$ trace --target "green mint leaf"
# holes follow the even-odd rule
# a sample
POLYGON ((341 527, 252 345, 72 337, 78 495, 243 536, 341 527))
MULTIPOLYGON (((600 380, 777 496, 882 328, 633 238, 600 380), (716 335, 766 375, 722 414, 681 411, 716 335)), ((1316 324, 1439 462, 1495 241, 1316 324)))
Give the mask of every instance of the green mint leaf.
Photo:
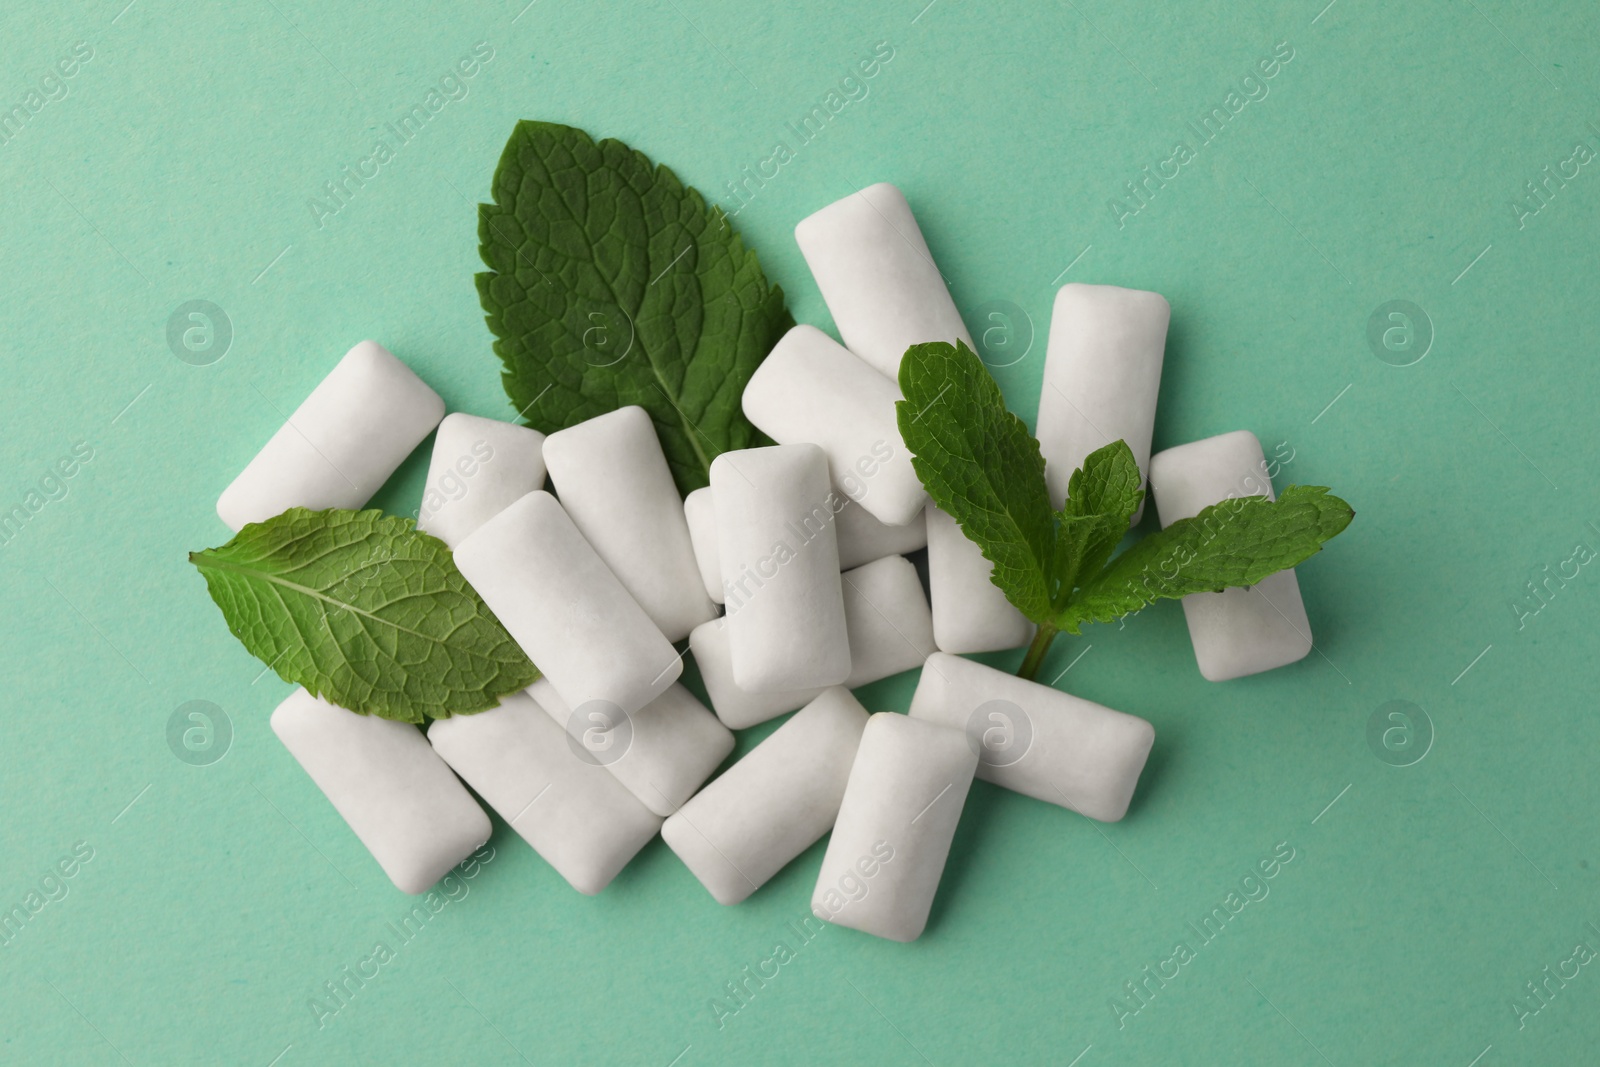
POLYGON ((1155 600, 1254 584, 1273 573, 1302 563, 1347 526, 1355 514, 1347 503, 1320 486, 1290 486, 1275 503, 1262 496, 1227 499, 1142 540, 1083 585, 1054 623, 1060 629, 1076 634, 1085 622, 1110 621, 1138 610, 1155 600))
POLYGON ((992 581, 1025 616, 1037 623, 1051 619, 1059 592, 1055 582, 1055 521, 1044 478, 1044 459, 1024 423, 1006 408, 1000 389, 977 356, 963 343, 933 342, 910 347, 902 360, 899 375, 903 399, 897 403, 897 424, 919 477, 935 504, 953 517, 994 566, 992 581))
POLYGON ((382 516, 382 512, 292 509, 264 522, 248 525, 224 546, 189 554, 233 633, 249 651, 284 679, 351 711, 414 723, 492 708, 499 697, 530 685, 540 674, 461 575, 444 543, 415 529, 412 520, 382 516))
POLYGON ((1117 440, 1091 453, 1069 479, 1067 499, 1061 511, 1062 522, 1060 555, 1064 557, 1058 564, 1061 580, 1057 608, 1064 608, 1079 575, 1097 575, 1127 532, 1130 520, 1144 498, 1143 475, 1125 441, 1117 440))
POLYGON ((780 288, 769 284, 756 260, 720 209, 709 209, 701 195, 669 171, 616 139, 594 141, 582 130, 549 122, 518 122, 492 180, 493 203, 479 205, 480 254, 489 271, 477 275, 477 289, 504 368, 503 383, 520 417, 541 431, 552 432, 622 406, 639 404, 651 414, 678 487, 683 494, 708 484, 710 462, 723 451, 770 443, 742 414, 740 397, 755 368, 792 323, 780 288))

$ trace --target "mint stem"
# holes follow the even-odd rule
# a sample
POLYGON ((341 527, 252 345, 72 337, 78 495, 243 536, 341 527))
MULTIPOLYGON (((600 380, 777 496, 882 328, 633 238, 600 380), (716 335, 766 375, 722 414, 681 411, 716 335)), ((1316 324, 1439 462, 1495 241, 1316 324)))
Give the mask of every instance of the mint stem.
POLYGON ((1027 680, 1033 680, 1041 667, 1047 653, 1059 631, 1054 626, 1047 623, 1038 625, 1036 633, 1017 672, 1018 676, 1027 680))

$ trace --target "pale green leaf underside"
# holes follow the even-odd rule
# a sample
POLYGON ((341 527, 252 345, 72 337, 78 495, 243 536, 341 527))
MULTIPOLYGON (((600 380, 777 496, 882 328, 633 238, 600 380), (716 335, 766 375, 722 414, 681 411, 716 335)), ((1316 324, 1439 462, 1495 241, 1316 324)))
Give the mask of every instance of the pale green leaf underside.
POLYGON ((224 546, 189 554, 235 636, 254 655, 284 679, 349 710, 410 723, 493 707, 499 697, 530 685, 539 673, 458 571, 445 544, 416 530, 411 520, 384 516, 379 511, 311 511, 296 507, 262 523, 248 525, 224 546))
POLYGON ((552 123, 519 121, 502 156, 492 184, 493 203, 479 205, 480 254, 489 271, 477 275, 478 292, 504 368, 503 382, 513 405, 529 425, 548 433, 629 404, 650 412, 679 490, 685 494, 708 483, 709 463, 723 451, 770 443, 743 415, 739 398, 756 367, 792 323, 779 288, 768 283, 757 261, 719 209, 709 209, 701 194, 617 139, 594 141, 581 130, 552 123))

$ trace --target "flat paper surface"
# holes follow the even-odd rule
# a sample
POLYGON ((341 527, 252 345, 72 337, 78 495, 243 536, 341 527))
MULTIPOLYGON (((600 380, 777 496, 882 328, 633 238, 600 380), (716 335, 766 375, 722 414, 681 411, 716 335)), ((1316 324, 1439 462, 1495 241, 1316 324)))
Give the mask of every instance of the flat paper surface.
MULTIPOLYGON (((37 508, 0 551, 7 723, 0 903, 24 912, 0 954, 0 1058, 15 1064, 637 1063, 642 1064, 1540 1064, 1589 1061, 1600 1034, 1600 963, 1575 963, 1575 945, 1600 952, 1595 624, 1600 520, 1594 475, 1600 150, 1600 28, 1590 4, 1305 2, 1055 5, 658 3, 187 4, 10 4, 0 18, 0 107, 21 106, 0 149, 7 213, 0 235, 3 507, 37 508), (1032 423, 1054 288, 1068 280, 1156 289, 1173 304, 1155 447, 1248 427, 1290 482, 1330 485, 1359 512, 1350 530, 1299 570, 1318 650, 1293 667, 1219 686, 1200 679, 1177 603, 1059 642, 1040 677, 1156 724, 1156 748, 1126 821, 1109 826, 976 782, 924 938, 902 946, 831 928, 802 939, 822 843, 738 908, 719 907, 659 840, 595 900, 579 896, 497 819, 493 858, 401 926, 411 909, 268 729, 269 711, 290 691, 233 640, 184 553, 226 541, 214 499, 347 348, 370 336, 404 359, 458 411, 512 418, 475 291, 477 203, 516 119, 551 119, 627 140, 733 211, 739 226, 800 321, 832 327, 791 235, 807 213, 875 180, 898 183, 1011 404, 1032 423), (168 320, 190 300, 223 308, 232 334, 220 360, 200 330, 176 358, 168 320), (1294 857, 1246 904, 1241 879, 1276 850, 1294 857), (59 484, 46 477, 79 445, 93 456, 59 484), (42 881, 82 841, 72 878, 42 881), (1292 60, 1245 84, 1275 47, 1292 60), (440 85, 479 46, 475 75, 440 85), (180 706, 210 701, 213 733, 180 706)), ((426 442, 376 502, 412 515, 426 470, 426 442)), ((915 680, 903 675, 860 692, 869 710, 905 709, 915 680)))

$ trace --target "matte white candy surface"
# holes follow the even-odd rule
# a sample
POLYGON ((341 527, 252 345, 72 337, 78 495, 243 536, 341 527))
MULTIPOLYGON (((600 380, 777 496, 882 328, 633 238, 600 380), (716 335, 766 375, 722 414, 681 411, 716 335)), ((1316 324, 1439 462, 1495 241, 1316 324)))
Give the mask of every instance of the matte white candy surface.
POLYGON ((443 400, 396 357, 370 339, 352 348, 224 491, 216 504, 219 517, 236 532, 248 523, 264 521, 291 507, 356 509, 362 507, 442 418, 446 409, 443 400))
POLYGON ((274 710, 270 720, 273 731, 364 844, 396 887, 409 894, 422 894, 490 837, 491 821, 413 725, 349 712, 298 688, 274 710))
POLYGON ((826 690, 670 817, 662 828, 662 837, 721 904, 738 904, 828 831, 838 813, 853 760, 869 716, 844 688, 826 690))
POLYGON ((591 701, 606 701, 630 716, 655 699, 677 679, 683 667, 678 654, 580 533, 555 498, 545 491, 534 491, 502 511, 459 544, 453 556, 459 570, 569 706, 580 708, 591 701))
POLYGON ((438 426, 416 528, 436 536, 452 548, 491 517, 528 493, 543 487, 546 472, 540 450, 545 436, 532 428, 457 412, 446 416, 438 426))
MULTIPOLYGON (((1091 452, 1116 440, 1125 439, 1141 470, 1148 475, 1150 449, 1170 311, 1169 303, 1157 293, 1110 286, 1069 283, 1058 291, 1053 307, 1036 431, 1046 463, 1046 476, 1055 508, 1063 506, 1070 476, 1091 452)), ((1131 520, 1137 524, 1143 506, 1131 520)))
POLYGON ((846 631, 832 501, 839 499, 831 488, 824 452, 814 444, 791 444, 724 452, 712 462, 710 477, 717 513, 718 549, 726 593, 733 676, 740 687, 753 693, 842 684, 851 673, 850 649, 846 631))
POLYGON ((579 892, 590 895, 600 892, 660 828, 661 818, 648 810, 603 767, 584 761, 568 746, 566 733, 525 693, 505 696, 499 707, 478 713, 433 721, 427 737, 441 757, 487 801, 525 841, 579 892))
MULTIPOLYGON (((918 666, 933 649, 931 614, 914 566, 901 556, 890 556, 842 574, 846 623, 853 667, 846 687, 859 687, 918 666)), ((826 687, 750 694, 736 686, 732 675, 726 620, 714 620, 695 629, 689 644, 718 718, 730 729, 740 729, 763 722, 808 703, 826 687)))
POLYGON ((853 667, 845 686, 851 689, 917 667, 935 650, 931 612, 914 565, 902 556, 890 556, 843 573, 846 622, 853 667))
MULTIPOLYGON (((890 555, 903 555, 927 547, 927 526, 921 512, 907 524, 900 526, 886 526, 859 505, 847 501, 836 514, 834 521, 841 569, 848 570, 890 555)), ((698 564, 708 592, 718 605, 724 602, 720 562, 716 541, 715 506, 709 486, 691 492, 683 502, 698 564)))
MULTIPOLYGON (((1283 666, 1306 657, 1313 646, 1310 625, 1293 568, 1272 574, 1253 587, 1193 594, 1182 601, 1199 669, 1207 680, 1223 681, 1283 666)), ((1168 449, 1151 458, 1151 488, 1163 527, 1197 514, 1203 508, 1229 498, 1264 495, 1275 500, 1259 440, 1250 431, 1237 431, 1168 449)))
POLYGON ((717 549, 715 507, 710 487, 706 486, 692 491, 683 500, 684 512, 694 554, 703 585, 711 600, 719 606, 724 603, 720 562, 717 549))
POLYGON ((896 383, 901 357, 910 345, 934 341, 973 344, 904 195, 892 184, 877 183, 825 207, 798 223, 794 234, 846 347, 896 383))
POLYGON ((883 524, 861 506, 851 502, 844 505, 836 514, 835 521, 841 569, 848 570, 889 555, 905 555, 927 546, 927 525, 921 513, 905 525, 891 526, 883 524))
POLYGON ((862 735, 812 899, 812 913, 826 921, 897 941, 913 941, 923 932, 977 763, 963 731, 893 713, 872 714, 862 735))
POLYGON ((1124 817, 1154 740, 1154 728, 1144 720, 958 656, 937 653, 928 659, 911 703, 910 716, 963 731, 979 758, 976 777, 1029 796, 1075 810, 1098 821, 1114 822, 1124 817))
POLYGON ((977 545, 965 536, 957 522, 930 502, 926 509, 929 581, 934 636, 939 650, 954 653, 973 653, 1014 648, 1031 640, 1033 626, 990 580, 993 568, 977 545))
POLYGON ((703 624, 690 633, 689 646, 718 719, 729 729, 738 730, 764 722, 805 705, 828 687, 819 687, 761 692, 749 692, 737 686, 733 676, 728 621, 723 617, 703 624))
POLYGON ((641 407, 629 405, 549 435, 542 450, 555 491, 574 524, 669 641, 681 640, 697 625, 718 614, 703 586, 690 538, 683 505, 649 414, 641 407))
POLYGON ((678 809, 710 776, 734 748, 734 735, 685 687, 677 683, 641 710, 625 718, 593 709, 576 716, 543 677, 528 688, 527 693, 566 731, 573 742, 611 773, 653 813, 665 817, 678 809))
POLYGON ((799 324, 787 332, 753 374, 742 396, 742 408, 750 421, 780 444, 808 442, 819 445, 827 455, 832 481, 844 494, 886 525, 903 525, 919 517, 927 498, 897 428, 895 405, 900 398, 899 386, 813 326, 799 324))

